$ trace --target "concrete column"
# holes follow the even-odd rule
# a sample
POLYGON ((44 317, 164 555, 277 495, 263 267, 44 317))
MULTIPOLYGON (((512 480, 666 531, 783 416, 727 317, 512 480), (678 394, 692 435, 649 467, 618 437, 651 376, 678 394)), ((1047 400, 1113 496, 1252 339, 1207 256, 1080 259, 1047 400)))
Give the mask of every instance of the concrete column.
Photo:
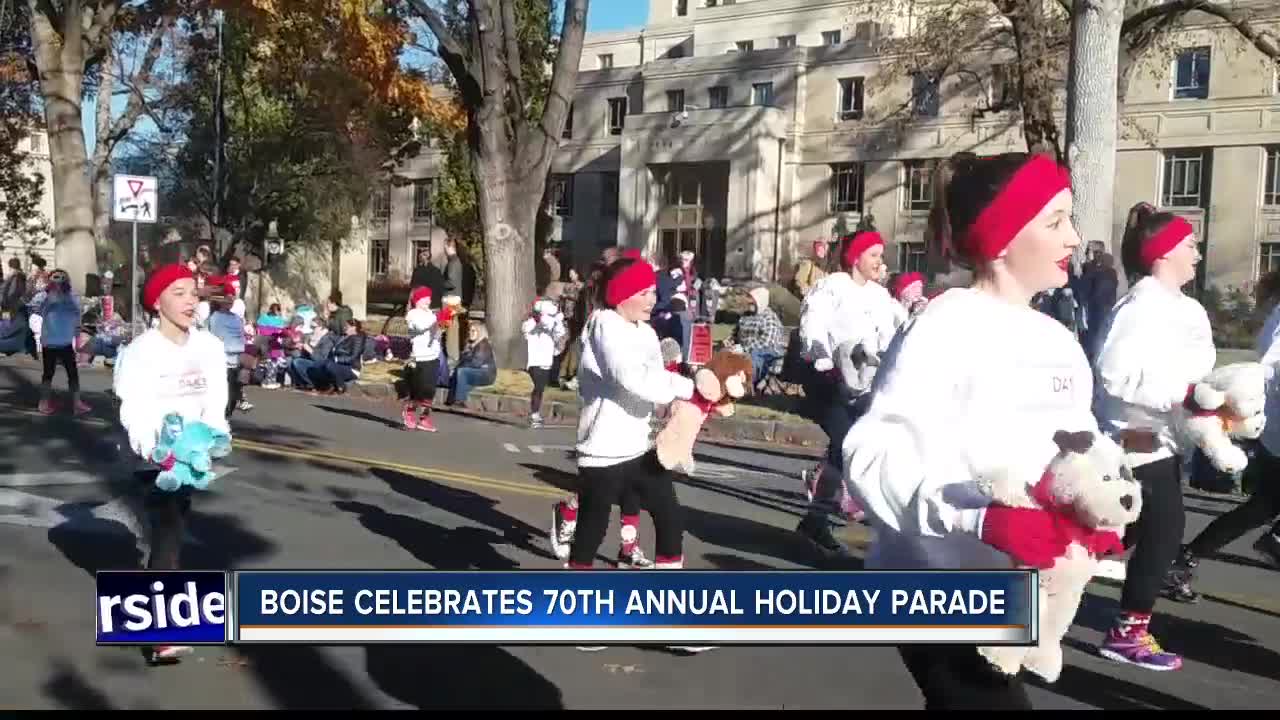
POLYGON ((1208 241, 1206 274, 1213 284, 1225 288, 1250 286, 1255 280, 1260 236, 1258 207, 1260 202, 1265 150, 1258 146, 1235 146, 1213 148, 1209 207, 1205 237, 1208 241))

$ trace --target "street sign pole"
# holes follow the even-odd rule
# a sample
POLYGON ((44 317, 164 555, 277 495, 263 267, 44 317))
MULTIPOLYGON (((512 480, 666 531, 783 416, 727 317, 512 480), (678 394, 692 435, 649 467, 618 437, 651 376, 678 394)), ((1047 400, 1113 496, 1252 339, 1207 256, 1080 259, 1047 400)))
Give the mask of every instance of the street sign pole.
POLYGON ((155 224, 158 220, 159 203, 157 178, 148 176, 115 175, 113 179, 113 220, 120 222, 130 222, 132 231, 131 252, 130 305, 130 323, 136 332, 145 328, 141 315, 138 300, 138 292, 140 264, 138 257, 138 223, 155 224))
POLYGON ((138 283, 139 279, 138 270, 138 224, 135 220, 132 224, 131 281, 130 325, 137 331, 138 325, 138 320, 140 319, 138 303, 138 283))

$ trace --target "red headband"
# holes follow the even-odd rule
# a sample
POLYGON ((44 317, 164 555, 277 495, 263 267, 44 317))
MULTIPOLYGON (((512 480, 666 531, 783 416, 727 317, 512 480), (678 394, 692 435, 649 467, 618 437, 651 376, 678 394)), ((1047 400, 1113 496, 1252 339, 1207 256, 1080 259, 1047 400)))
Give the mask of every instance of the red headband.
POLYGON ((1188 236, 1194 234, 1194 229, 1188 221, 1181 217, 1177 217, 1141 245, 1140 253, 1141 263, 1149 271, 1156 261, 1164 257, 1174 249, 1188 236))
POLYGON ((410 309, 414 309, 422 299, 432 299, 432 292, 430 288, 426 287, 418 287, 411 292, 410 303, 410 309))
POLYGON ((622 251, 621 256, 624 259, 644 260, 641 251, 638 249, 631 248, 622 251))
POLYGON ((878 232, 870 231, 857 232, 853 237, 844 254, 844 261, 847 266, 852 267, 858 260, 865 251, 877 245, 883 245, 884 243, 882 238, 878 232))
POLYGON ((1028 223, 1038 215, 1048 202, 1063 190, 1071 188, 1069 171, 1047 155, 1037 155, 1019 169, 993 200, 983 210, 965 234, 966 253, 977 259, 989 261, 997 258, 1028 223))
POLYGON ((625 268, 609 281, 606 290, 606 302, 611 307, 615 307, 633 296, 650 288, 656 286, 656 275, 653 269, 647 262, 637 261, 625 268))
POLYGON ((146 309, 155 310, 160 296, 169 286, 180 280, 193 278, 192 271, 183 264, 174 263, 157 269, 145 283, 143 295, 143 304, 146 309))
POLYGON ((899 297, 909 286, 915 283, 919 283, 923 286, 925 279, 922 273, 916 272, 909 272, 898 277, 894 283, 892 292, 895 297, 899 297))

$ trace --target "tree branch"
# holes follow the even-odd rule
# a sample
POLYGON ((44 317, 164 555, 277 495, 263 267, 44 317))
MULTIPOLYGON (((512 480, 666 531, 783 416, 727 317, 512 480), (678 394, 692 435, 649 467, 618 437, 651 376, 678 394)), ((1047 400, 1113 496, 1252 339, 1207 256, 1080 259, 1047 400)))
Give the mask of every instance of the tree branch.
POLYGON ((92 56, 101 49, 106 41, 106 36, 110 34, 114 29, 115 18, 119 5, 117 0, 102 0, 93 14, 93 20, 84 35, 85 49, 85 57, 92 56))
POLYGON ((1213 15, 1227 22, 1266 56, 1274 60, 1280 60, 1280 43, 1272 33, 1255 27, 1246 12, 1226 5, 1208 0, 1171 0, 1160 4, 1145 8, 1125 19, 1121 28, 1121 36, 1129 40, 1132 47, 1143 47, 1149 39, 1148 24, 1157 22, 1159 27, 1165 27, 1178 17, 1192 11, 1198 11, 1213 15))
POLYGON ((530 172, 536 167, 550 167, 551 149, 557 146, 563 130, 576 84, 584 41, 586 18, 589 0, 566 0, 563 25, 549 90, 540 125, 541 135, 535 140, 529 137, 520 149, 518 172, 530 172))
POLYGON ((112 147, 126 134, 131 130, 146 109, 145 93, 152 83, 154 68, 163 49, 165 39, 174 23, 174 16, 165 16, 152 34, 140 66, 132 80, 126 81, 131 91, 124 111, 111 127, 106 139, 112 147))
POLYGON ((468 105, 478 106, 482 100, 479 96, 479 78, 467 61, 462 46, 448 28, 441 16, 423 0, 409 0, 409 4, 415 14, 425 22, 437 40, 437 52, 452 72, 468 105))

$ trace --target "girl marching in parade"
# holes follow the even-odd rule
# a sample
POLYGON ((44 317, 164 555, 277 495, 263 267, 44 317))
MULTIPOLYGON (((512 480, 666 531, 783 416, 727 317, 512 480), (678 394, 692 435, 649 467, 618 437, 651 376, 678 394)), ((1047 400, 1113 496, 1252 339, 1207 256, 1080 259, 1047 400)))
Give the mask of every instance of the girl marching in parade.
MULTIPOLYGON (((868 411, 848 433, 843 448, 848 483, 864 503, 877 535, 865 561, 868 569, 986 569, 1018 566, 1047 567, 1068 547, 1054 517, 1046 510, 1013 508, 990 503, 981 480, 995 472, 1014 472, 1034 485, 1057 452, 1056 431, 1099 431, 1091 411, 1092 373, 1080 345, 1064 327, 1029 306, 1033 294, 1066 284, 1071 253, 1081 242, 1071 223, 1072 197, 1067 172, 1048 156, 1011 153, 983 159, 952 157, 939 171, 938 211, 950 231, 950 254, 975 271, 973 286, 945 291, 905 325, 882 360, 868 411)), ((972 645, 904 646, 898 650, 924 696, 926 709, 1031 709, 1030 701, 1020 678, 999 673, 972 645)))
POLYGON ((414 365, 409 371, 408 379, 409 399, 403 410, 404 430, 436 431, 431 415, 440 369, 439 365, 442 349, 442 323, 447 323, 451 317, 451 312, 447 307, 433 312, 430 308, 432 297, 431 289, 425 287, 417 287, 412 291, 406 320, 411 338, 411 359, 414 365))
MULTIPOLYGON (((119 420, 128 437, 129 447, 145 464, 135 473, 147 490, 146 506, 150 517, 150 549, 147 570, 175 570, 180 568, 180 553, 191 503, 189 486, 175 491, 162 491, 154 485, 161 469, 150 461, 159 440, 166 414, 179 414, 185 423, 200 422, 229 435, 226 413, 228 400, 227 366, 223 343, 212 335, 194 327, 199 300, 192 271, 177 263, 156 270, 145 283, 142 301, 145 308, 158 314, 158 326, 139 336, 129 345, 125 362, 117 364, 113 388, 120 401, 119 420)), ((151 664, 175 662, 192 649, 184 646, 157 646, 144 649, 144 655, 151 664)))
POLYGON ((1145 492, 1140 519, 1126 530, 1125 545, 1134 549, 1127 563, 1119 615, 1098 650, 1103 657, 1153 670, 1172 670, 1181 667, 1182 657, 1162 649, 1148 629, 1152 611, 1181 545, 1185 524, 1181 477, 1181 451, 1171 424, 1171 410, 1185 401, 1189 386, 1211 372, 1217 361, 1208 314, 1201 305, 1180 290, 1194 279, 1200 258, 1193 229, 1187 221, 1142 202, 1130 211, 1121 250, 1126 273, 1140 278, 1117 304, 1100 338, 1096 364, 1098 384, 1097 416, 1109 433, 1145 438, 1128 453, 1128 461, 1145 492))
POLYGON ((896 330, 894 302, 885 288, 877 282, 883 267, 884 242, 876 231, 862 231, 845 240, 839 258, 840 270, 822 278, 804 299, 801 310, 800 338, 811 366, 804 388, 808 414, 829 437, 827 455, 816 471, 806 471, 804 478, 810 497, 810 507, 796 530, 825 553, 838 556, 848 554, 848 550, 832 534, 829 516, 839 511, 842 470, 841 446, 847 432, 865 409, 866 388, 852 389, 842 379, 836 354, 839 348, 849 342, 861 343, 868 353, 879 353, 887 347, 896 330))

